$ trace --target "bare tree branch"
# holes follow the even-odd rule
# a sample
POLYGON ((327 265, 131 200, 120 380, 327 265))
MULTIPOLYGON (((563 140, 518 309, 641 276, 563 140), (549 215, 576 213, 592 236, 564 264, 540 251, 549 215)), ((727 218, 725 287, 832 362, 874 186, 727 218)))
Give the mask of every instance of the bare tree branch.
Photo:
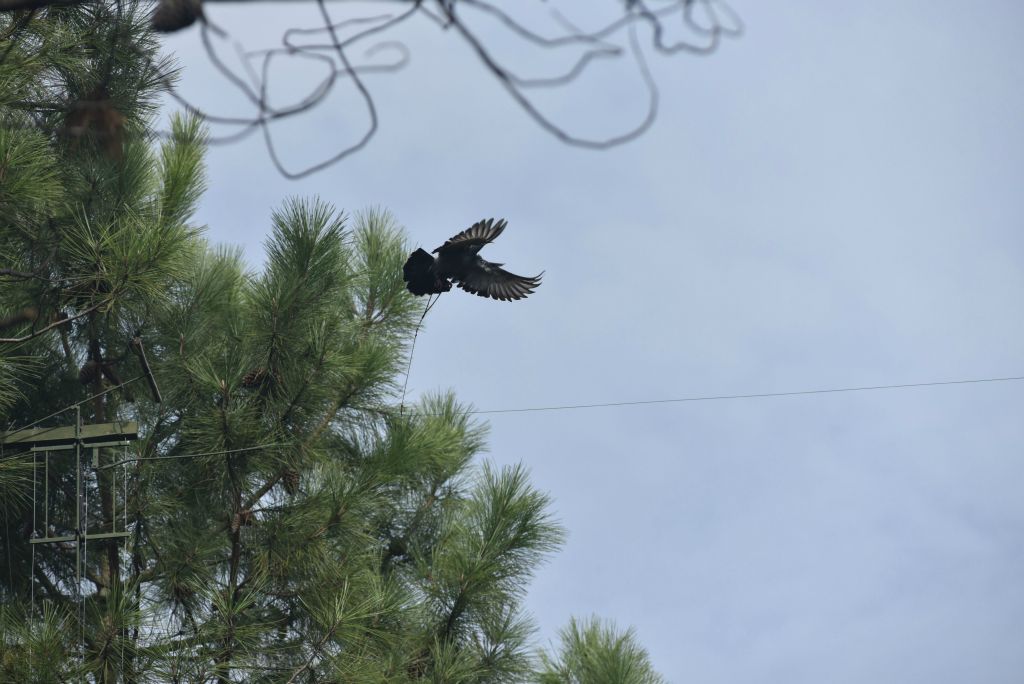
MULTIPOLYGON (((223 131, 207 139, 212 144, 232 144, 260 130, 274 167, 286 178, 299 179, 328 167, 364 148, 379 129, 378 111, 364 76, 399 71, 409 62, 408 46, 387 36, 400 24, 418 15, 462 37, 489 74, 496 78, 517 105, 542 128, 566 144, 598 150, 620 145, 639 137, 654 124, 659 102, 658 90, 645 59, 638 28, 649 29, 649 48, 667 57, 681 53, 706 56, 719 48, 723 38, 740 36, 745 29, 739 16, 724 0, 618 0, 622 12, 596 29, 584 30, 551 3, 531 4, 532 11, 546 13, 549 25, 545 30, 532 28, 514 13, 524 8, 514 1, 499 7, 498 0, 377 0, 376 4, 402 7, 398 12, 353 14, 359 5, 336 0, 333 5, 350 11, 350 15, 335 21, 324 0, 316 0, 322 25, 284 29, 279 47, 246 51, 237 41, 207 20, 197 0, 160 0, 164 2, 192 2, 199 25, 200 37, 210 62, 232 88, 238 91, 255 111, 250 115, 221 115, 188 100, 172 85, 170 75, 151 63, 173 101, 223 131), (533 100, 533 90, 568 87, 597 63, 631 58, 647 95, 647 109, 641 120, 620 133, 601 138, 580 136, 549 118, 533 100), (337 151, 325 153, 322 159, 297 169, 287 166, 278 151, 272 128, 273 122, 306 114, 325 103, 337 86, 348 80, 365 106, 367 120, 364 130, 337 151), (325 66, 324 76, 298 101, 285 107, 271 105, 270 66, 278 57, 307 58, 325 66), (580 50, 570 63, 551 75, 527 77, 494 53, 497 35, 494 31, 504 31, 534 50, 580 50), (243 71, 234 71, 222 57, 211 34, 232 45, 243 71), (369 40, 371 45, 354 60, 354 48, 369 40), (398 58, 382 63, 375 58, 384 51, 398 58), (488 18, 486 29, 476 28, 481 18, 488 18)), ((0 0, 0 10, 31 9, 101 0, 0 0)), ((205 0, 204 4, 259 0, 205 0)), ((335 130, 347 130, 351 127, 338 125, 335 130)))

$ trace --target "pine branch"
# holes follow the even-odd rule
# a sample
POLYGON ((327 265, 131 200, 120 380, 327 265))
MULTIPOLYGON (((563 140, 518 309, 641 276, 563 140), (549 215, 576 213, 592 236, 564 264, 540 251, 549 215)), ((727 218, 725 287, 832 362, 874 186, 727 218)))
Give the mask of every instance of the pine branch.
POLYGON ((64 594, 58 589, 46 575, 42 568, 37 566, 34 570, 34 574, 39 581, 45 588, 51 599, 55 601, 62 600, 66 598, 64 594))
POLYGON ((34 278, 39 278, 44 280, 48 280, 29 272, 20 271, 10 268, 0 268, 0 276, 13 278, 16 279, 26 280, 34 278))
POLYGON ((290 418, 293 411, 301 400, 313 380, 318 374, 322 368, 328 351, 328 346, 324 344, 316 363, 309 371, 306 375, 302 384, 287 407, 280 420, 283 425, 287 423, 290 418))
POLYGON ((447 619, 441 631, 440 636, 443 641, 451 638, 453 632, 457 621, 462 615, 465 610, 468 598, 467 593, 468 587, 462 585, 447 619))
POLYGON ((112 300, 107 299, 100 302, 90 307, 75 315, 54 322, 49 325, 30 334, 19 338, 0 338, 0 343, 5 344, 16 344, 25 342, 41 335, 50 330, 66 324, 89 314, 109 304, 112 300))
POLYGON ((313 651, 305 663, 295 670, 285 684, 293 684, 301 674, 311 667, 314 660, 328 640, 333 637, 335 631, 341 623, 342 618, 338 617, 324 635, 320 641, 313 647, 313 651))
POLYGON ((305 442, 304 445, 308 445, 315 441, 329 426, 337 416, 338 411, 348 404, 348 403, 357 392, 357 388, 350 385, 345 394, 337 398, 320 423, 305 442))
POLYGON ((281 479, 284 475, 286 471, 282 470, 267 481, 250 497, 245 506, 244 509, 252 509, 281 479))
POLYGON ((75 357, 72 350, 66 328, 62 327, 59 328, 59 332, 62 348, 64 352, 66 360, 70 369, 74 370, 77 366, 75 357))

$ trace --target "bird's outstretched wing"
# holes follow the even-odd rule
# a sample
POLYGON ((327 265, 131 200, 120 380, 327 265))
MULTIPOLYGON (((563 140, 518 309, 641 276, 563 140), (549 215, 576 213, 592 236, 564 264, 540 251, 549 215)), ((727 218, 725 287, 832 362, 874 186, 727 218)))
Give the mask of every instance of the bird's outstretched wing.
POLYGON ((435 249, 435 253, 451 248, 463 248, 475 246, 482 246, 493 241, 501 234, 507 225, 507 221, 503 219, 496 221, 492 219, 480 221, 449 239, 441 246, 435 249))
POLYGON ((522 299, 533 292, 540 284, 543 273, 533 277, 524 277, 507 272, 498 265, 481 259, 457 279, 458 286, 465 291, 481 296, 506 301, 522 299))

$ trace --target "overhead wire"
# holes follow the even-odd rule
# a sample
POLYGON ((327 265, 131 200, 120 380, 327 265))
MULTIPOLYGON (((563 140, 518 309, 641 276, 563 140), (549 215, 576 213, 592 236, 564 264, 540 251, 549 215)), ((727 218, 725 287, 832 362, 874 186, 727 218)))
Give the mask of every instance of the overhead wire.
POLYGON ((68 405, 56 411, 17 429, 11 430, 9 425, 8 431, 3 435, 6 440, 19 433, 32 428, 47 420, 84 404, 108 393, 127 386, 145 377, 146 375, 142 374, 122 383, 107 388, 99 392, 79 401, 68 405))
POLYGON ((276 447, 285 446, 283 443, 268 443, 249 447, 195 453, 177 454, 142 457, 128 457, 123 460, 114 462, 101 467, 97 469, 106 469, 132 462, 144 461, 167 460, 204 457, 208 456, 227 455, 276 447))
MULTIPOLYGON (((517 413, 571 410, 614 407, 731 400, 810 395, 888 390, 956 385, 1022 381, 1024 376, 1008 376, 1002 377, 878 385, 755 393, 696 396, 676 398, 579 404, 472 410, 465 412, 473 415, 488 414, 517 413)), ((417 415, 435 415, 421 413, 417 415)))

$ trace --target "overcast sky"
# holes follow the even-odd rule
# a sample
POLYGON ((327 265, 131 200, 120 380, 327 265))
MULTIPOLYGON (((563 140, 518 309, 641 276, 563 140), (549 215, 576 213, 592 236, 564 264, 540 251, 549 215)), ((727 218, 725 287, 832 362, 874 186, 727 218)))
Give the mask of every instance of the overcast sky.
MULTIPOLYGON (((563 146, 526 117, 453 32, 416 20, 388 37, 406 41, 412 60, 402 73, 367 77, 380 115, 380 133, 360 154, 302 181, 288 181, 276 173, 259 138, 209 150, 210 187, 198 215, 214 241, 240 244, 258 267, 271 211, 290 195, 318 195, 349 211, 383 205, 428 249, 482 217, 506 217, 510 228, 484 255, 528 276, 545 269, 544 285, 526 301, 503 304, 453 291, 434 308, 418 341, 409 387, 412 395, 450 387, 479 410, 752 393, 1024 375, 1024 230, 1024 41, 1024 8, 1017 2, 737 2, 748 32, 709 57, 649 57, 662 96, 658 121, 645 137, 605 153, 563 146)), ((901 390, 491 415, 490 459, 525 463, 569 531, 569 542, 539 573, 526 602, 547 642, 570 616, 596 614, 633 627, 671 683, 1024 682, 1024 383, 1005 382, 901 390)), ((559 121, 587 134, 612 135, 643 117, 643 91, 634 69, 609 67, 545 102, 559 121)), ((341 85, 330 103, 277 130, 286 163, 297 169, 360 134, 364 116, 350 89, 341 85)), ((286 26, 316 25, 315 5, 208 5, 208 14, 249 48, 267 47, 286 26)), ((195 28, 166 41, 183 63, 182 92, 212 112, 249 113, 205 58, 195 28)), ((313 73, 282 62, 270 92, 283 103, 307 90, 313 73)), ((512 63, 537 71, 563 57, 532 53, 482 26, 512 63)), ((612 0, 558 3, 581 23, 621 6, 612 0)))

